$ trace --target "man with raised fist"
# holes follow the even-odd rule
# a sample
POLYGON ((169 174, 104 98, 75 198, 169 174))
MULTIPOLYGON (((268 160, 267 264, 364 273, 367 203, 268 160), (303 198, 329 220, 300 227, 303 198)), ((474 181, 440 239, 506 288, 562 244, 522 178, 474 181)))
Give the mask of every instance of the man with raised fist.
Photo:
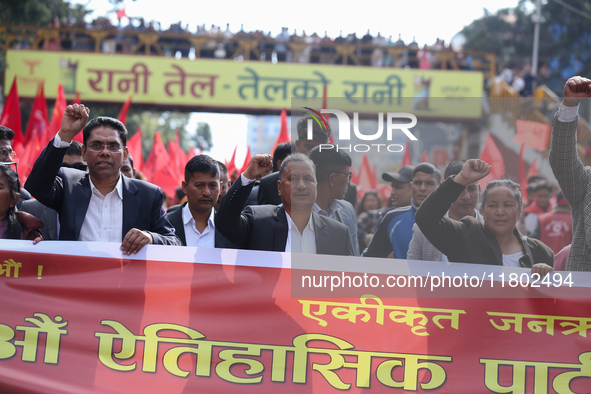
POLYGON ((591 80, 580 76, 571 77, 566 83, 564 90, 564 98, 554 118, 552 127, 551 148, 549 156, 550 165, 563 193, 566 200, 570 203, 572 210, 573 239, 566 269, 570 271, 591 271, 591 239, 589 235, 591 231, 591 167, 585 167, 579 157, 577 150, 578 109, 581 102, 591 96, 591 80))
POLYGON ((38 158, 28 178, 25 186, 37 200, 46 206, 56 210, 59 214, 60 222, 59 240, 70 240, 110 242, 121 242, 121 251, 126 255, 137 253, 147 244, 157 244, 180 245, 173 227, 168 220, 162 207, 163 195, 160 188, 149 183, 121 176, 121 167, 128 154, 126 145, 127 131, 124 125, 118 120, 107 117, 96 117, 87 124, 90 110, 83 105, 73 104, 66 108, 60 129, 38 158), (83 138, 82 155, 88 166, 88 173, 77 169, 61 167, 62 161, 69 145, 83 127, 83 138))

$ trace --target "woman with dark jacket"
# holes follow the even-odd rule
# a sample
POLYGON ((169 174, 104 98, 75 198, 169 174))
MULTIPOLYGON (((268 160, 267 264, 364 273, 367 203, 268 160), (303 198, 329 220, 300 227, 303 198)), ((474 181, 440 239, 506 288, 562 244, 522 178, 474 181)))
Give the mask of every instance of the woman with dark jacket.
POLYGON ((40 230, 44 225, 41 221, 32 215, 25 212, 17 212, 15 207, 19 198, 20 182, 16 173, 8 164, 0 164, 0 239, 20 239, 33 240, 34 245, 43 239, 40 230))
POLYGON ((448 218, 445 214, 467 185, 483 178, 490 173, 491 166, 477 158, 466 161, 459 175, 447 179, 425 199, 416 213, 415 221, 423 233, 432 244, 449 258, 449 262, 460 262, 532 268, 532 273, 537 273, 542 276, 553 270, 554 255, 551 249, 538 240, 522 236, 516 227, 522 208, 522 201, 519 184, 507 179, 500 179, 489 182, 482 196, 482 206, 481 210, 484 220, 483 224, 474 218, 468 216, 459 221, 448 218))

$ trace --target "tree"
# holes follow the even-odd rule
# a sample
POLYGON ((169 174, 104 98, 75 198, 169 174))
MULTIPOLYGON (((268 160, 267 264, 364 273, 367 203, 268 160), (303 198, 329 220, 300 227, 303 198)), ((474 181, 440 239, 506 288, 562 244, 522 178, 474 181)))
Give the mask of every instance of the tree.
POLYGON ((74 6, 63 0, 2 0, 2 12, 0 12, 0 24, 45 26, 51 22, 54 17, 58 17, 61 21, 65 21, 69 17, 73 17, 81 21, 88 12, 84 5, 78 4, 74 6))
MULTIPOLYGON (((539 45, 539 75, 538 84, 545 84, 561 96, 566 78, 575 75, 591 75, 591 22, 591 0, 549 0, 542 4, 539 45)), ((497 56, 497 60, 511 67, 520 66, 532 61, 534 23, 532 19, 534 8, 529 1, 521 0, 516 8, 501 9, 494 14, 485 11, 485 15, 464 28, 461 33, 466 39, 464 49, 494 52, 497 56)))
POLYGON ((213 146, 211 128, 209 124, 205 122, 199 122, 196 129, 196 133, 192 137, 194 144, 198 148, 203 151, 210 151, 213 146))
POLYGON ((129 133, 129 139, 136 131, 139 125, 142 131, 142 144, 144 157, 148 157, 152 147, 155 133, 159 132, 163 142, 166 146, 170 140, 174 141, 176 131, 179 130, 179 140, 181 148, 188 151, 190 145, 187 139, 187 133, 186 126, 189 121, 190 113, 184 113, 174 112, 132 111, 131 108, 127 118, 126 126, 129 133))

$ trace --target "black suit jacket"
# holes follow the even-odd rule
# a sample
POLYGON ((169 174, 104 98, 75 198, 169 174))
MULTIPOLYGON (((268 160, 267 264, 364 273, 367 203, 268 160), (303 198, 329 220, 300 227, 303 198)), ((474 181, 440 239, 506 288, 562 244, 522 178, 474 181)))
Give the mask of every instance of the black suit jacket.
POLYGON ((282 203, 280 196, 279 196, 277 183, 279 179, 279 172, 274 172, 261 179, 258 190, 257 199, 257 204, 262 205, 267 204, 278 205, 282 203))
MULTIPOLYGON (((176 235, 180 240, 183 246, 187 246, 186 242, 186 238, 182 216, 182 212, 183 208, 187 205, 187 201, 181 205, 177 205, 172 207, 167 211, 167 215, 169 220, 174 227, 176 235)), ((215 248, 233 248, 237 249, 238 247, 226 239, 219 231, 216 226, 215 233, 215 248)))
POLYGON ((44 226, 41 230, 44 240, 58 240, 58 230, 57 221, 58 215, 56 211, 41 204, 38 200, 31 199, 23 202, 22 206, 18 209, 21 211, 27 212, 41 220, 44 224, 44 226))
MULTIPOLYGON (((253 182, 243 187, 239 177, 224 197, 215 218, 216 227, 227 239, 243 249, 285 252, 288 234, 288 225, 285 210, 281 207, 274 205, 247 206, 244 210, 245 204, 254 184, 253 182)), ((332 219, 312 213, 317 254, 346 255, 354 255, 353 249, 351 245, 348 227, 332 219)))
MULTIPOLYGON (((90 201, 91 193, 89 174, 79 170, 68 168, 62 168, 61 164, 67 148, 54 148, 52 139, 35 163, 25 185, 32 195, 44 205, 57 211, 60 216, 59 240, 78 240, 90 201)), ((170 224, 162 207, 163 197, 161 189, 155 185, 142 181, 122 176, 123 214, 123 221, 122 232, 123 238, 132 227, 152 234, 154 244, 180 245, 179 239, 175 236, 174 227, 170 224)))

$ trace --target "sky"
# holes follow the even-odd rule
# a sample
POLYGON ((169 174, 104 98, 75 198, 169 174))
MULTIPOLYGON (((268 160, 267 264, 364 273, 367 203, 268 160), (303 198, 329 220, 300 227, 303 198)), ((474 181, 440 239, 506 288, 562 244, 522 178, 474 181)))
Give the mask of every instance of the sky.
MULTIPOLYGON (((343 35, 354 32, 360 37, 369 30, 372 35, 392 36, 397 41, 399 33, 403 40, 408 43, 415 37, 418 44, 433 44, 438 37, 448 42, 466 25, 482 16, 485 8, 492 12, 500 8, 515 7, 519 0, 416 0, 412 1, 388 0, 366 0, 354 2, 346 2, 307 0, 300 0, 296 2, 281 2, 266 0, 236 0, 214 1, 176 0, 125 0, 122 4, 129 16, 143 17, 147 21, 153 20, 159 21, 166 30, 171 23, 182 22, 183 26, 188 24, 190 31, 195 32, 197 25, 205 24, 208 29, 214 24, 223 28, 229 23, 230 31, 238 32, 242 24, 245 31, 260 30, 271 32, 273 36, 281 32, 281 27, 288 27, 290 34, 296 29, 299 35, 304 29, 308 35, 316 32, 323 37, 325 31, 332 37, 337 37, 342 30, 343 35)), ((96 10, 90 17, 105 16, 114 7, 106 0, 72 0, 73 3, 86 4, 88 9, 96 10)), ((116 21, 115 14, 111 12, 112 19, 116 21)))
MULTIPOLYGON (((189 31, 195 32, 198 25, 204 24, 208 30, 212 24, 225 29, 228 22, 231 32, 238 32, 242 25, 245 31, 262 30, 275 36, 280 33, 282 27, 287 27, 291 35, 295 29, 299 35, 304 31, 308 34, 316 32, 322 37, 326 31, 330 37, 336 37, 342 32, 343 36, 355 32, 359 38, 369 32, 374 36, 379 32, 383 36, 397 40, 399 36, 407 43, 415 39, 420 46, 433 44, 439 37, 447 43, 465 26, 484 15, 484 9, 493 12, 502 8, 515 7, 519 0, 388 0, 367 0, 352 2, 301 0, 294 2, 282 2, 266 0, 234 0, 214 1, 178 0, 125 0, 119 7, 125 7, 127 15, 161 22, 162 29, 166 29, 173 23, 182 22, 183 27, 189 24, 189 31)), ((213 148, 210 154, 217 159, 230 158, 236 144, 241 147, 245 146, 247 117, 242 115, 194 113, 186 130, 193 132, 198 122, 209 122, 213 132, 213 148), (214 130, 233 130, 233 138, 229 141, 214 130)), ((117 23, 113 5, 106 0, 72 0, 73 4, 80 3, 94 11, 88 18, 89 22, 99 16, 110 15, 113 23, 117 23)), ((239 149, 236 159, 239 164, 246 153, 239 149)))

